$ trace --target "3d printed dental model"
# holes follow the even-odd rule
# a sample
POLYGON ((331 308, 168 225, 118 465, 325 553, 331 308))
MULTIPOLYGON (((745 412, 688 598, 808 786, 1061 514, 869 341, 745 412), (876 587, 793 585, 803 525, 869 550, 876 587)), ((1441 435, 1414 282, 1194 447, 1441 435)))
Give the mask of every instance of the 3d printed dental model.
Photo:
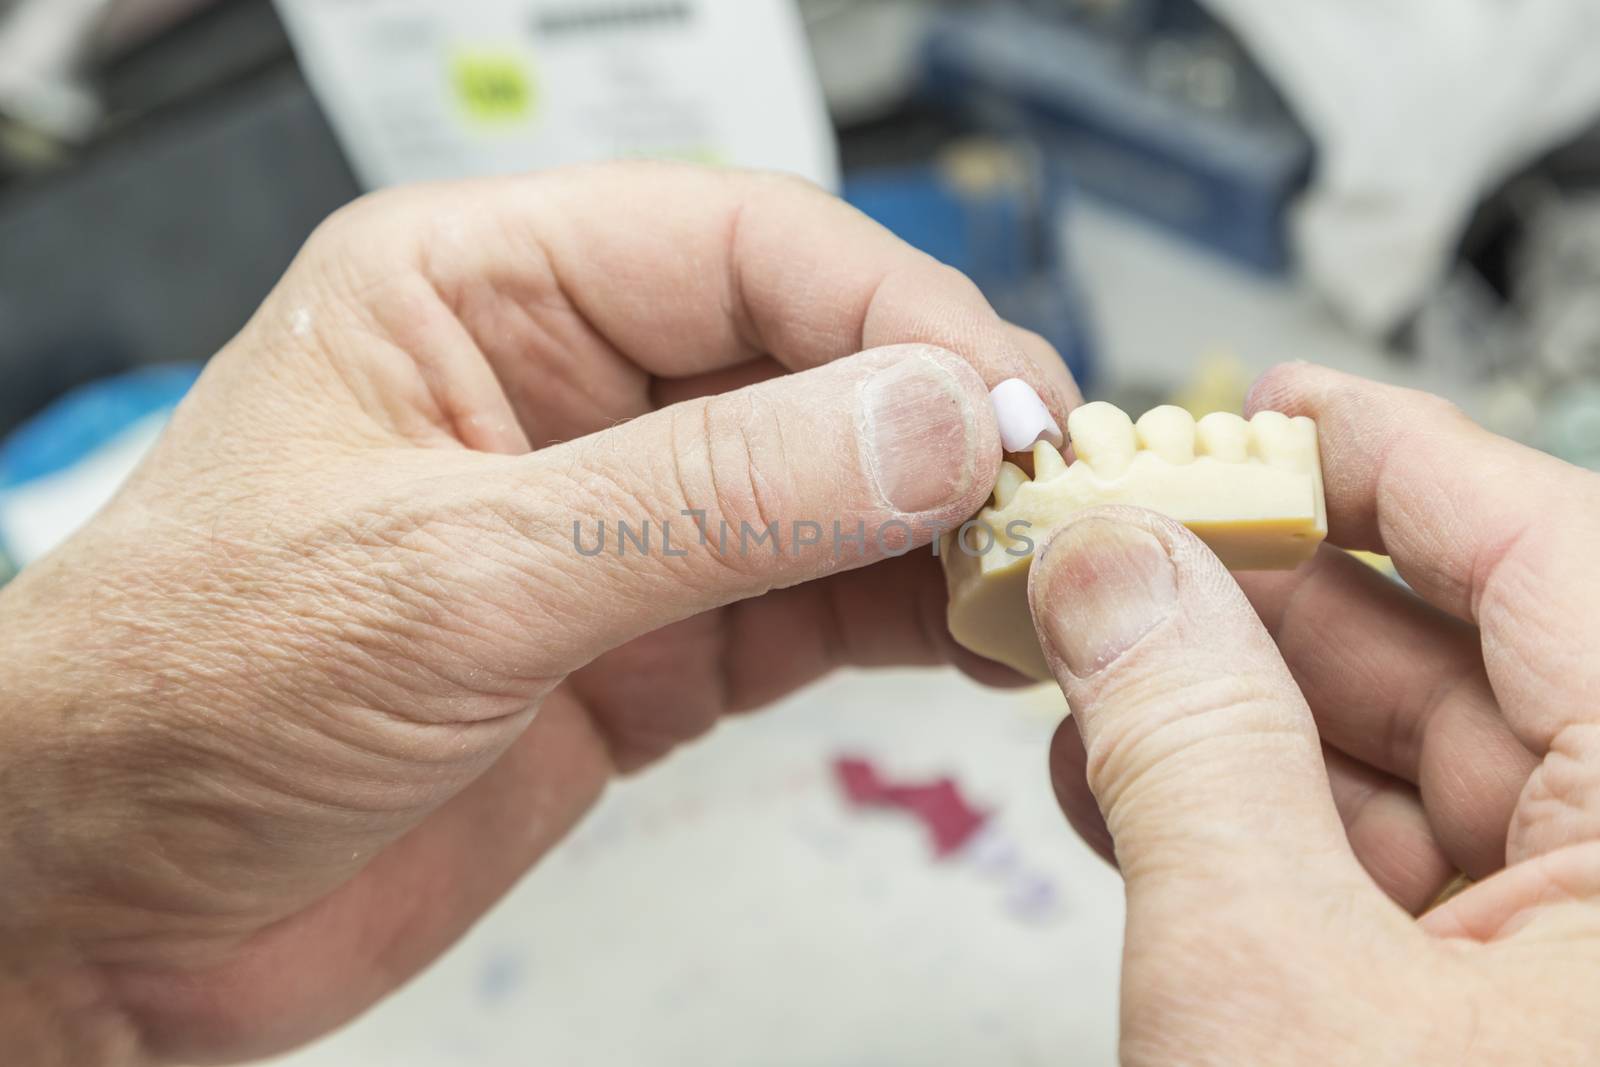
POLYGON ((972 651, 1043 681, 1050 676, 1030 615, 1027 587, 1034 549, 1073 514, 1098 505, 1122 504, 1148 508, 1180 521, 1203 539, 1231 570, 1291 569, 1310 558, 1327 535, 1327 522, 1316 426, 1310 419, 1263 411, 1248 422, 1236 415, 1217 413, 1196 421, 1183 408, 1157 407, 1135 423, 1124 412, 1105 403, 1082 406, 1069 418, 1068 431, 1078 461, 1068 467, 1060 451, 1046 440, 1033 446, 1033 479, 1012 462, 1003 465, 992 503, 968 527, 947 537, 941 551, 950 592, 949 627, 956 640, 972 651))

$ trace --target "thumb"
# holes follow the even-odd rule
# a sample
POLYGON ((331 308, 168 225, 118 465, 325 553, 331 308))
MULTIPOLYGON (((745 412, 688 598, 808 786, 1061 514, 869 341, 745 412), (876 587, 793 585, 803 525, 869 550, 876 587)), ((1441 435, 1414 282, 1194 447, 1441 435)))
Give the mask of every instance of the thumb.
MULTIPOLYGON (((489 494, 519 540, 511 570, 515 594, 538 609, 528 647, 540 662, 527 665, 550 677, 570 672, 631 639, 703 611, 926 547, 942 532, 958 526, 982 506, 1001 462, 999 433, 983 380, 964 360, 940 348, 910 345, 868 351, 816 369, 666 408, 608 431, 497 465, 472 491, 489 494)), ((483 571, 492 582, 505 576, 483 571)))
POLYGON ((1324 891, 1330 886, 1373 892, 1350 848, 1334 805, 1312 716, 1271 640, 1235 582, 1212 553, 1183 526, 1154 514, 1124 507, 1086 512, 1054 536, 1033 565, 1029 596, 1047 660, 1066 694, 1084 741, 1088 782, 1107 821, 1132 906, 1174 892, 1192 903, 1195 892, 1213 888, 1234 901, 1243 894, 1324 891))

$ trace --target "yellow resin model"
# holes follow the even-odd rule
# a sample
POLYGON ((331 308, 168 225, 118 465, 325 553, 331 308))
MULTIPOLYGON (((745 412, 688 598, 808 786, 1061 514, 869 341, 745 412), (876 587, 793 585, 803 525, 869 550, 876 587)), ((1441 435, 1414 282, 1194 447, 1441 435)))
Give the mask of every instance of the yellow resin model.
POLYGON ((1067 426, 1077 461, 1069 467, 1058 449, 1042 441, 1033 450, 1034 478, 1012 463, 1004 463, 992 502, 964 531, 947 537, 941 550, 950 591, 949 626, 955 639, 970 650, 1043 681, 1050 677, 1030 616, 1027 587, 1034 549, 1075 513, 1095 506, 1119 504, 1146 508, 1170 516, 1190 528, 1233 570, 1292 569, 1310 558, 1328 533, 1316 424, 1309 420, 1266 411, 1249 420, 1221 412, 1198 420, 1176 406, 1154 409, 1135 424, 1122 410, 1098 402, 1076 410, 1067 426))

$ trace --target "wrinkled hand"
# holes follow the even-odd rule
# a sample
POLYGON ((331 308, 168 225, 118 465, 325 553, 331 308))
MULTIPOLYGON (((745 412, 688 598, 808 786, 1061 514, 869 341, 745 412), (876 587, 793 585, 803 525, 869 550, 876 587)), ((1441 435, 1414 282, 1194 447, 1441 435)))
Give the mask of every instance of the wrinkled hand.
POLYGON ((1063 414, 1077 394, 1043 342, 1004 326, 971 285, 836 201, 790 180, 655 166, 622 166, 383 194, 341 213, 320 230, 255 319, 211 365, 132 484, 85 530, 0 597, 0 928, 12 991, 70 1015, 69 1064, 135 1053, 206 1061, 257 1056, 293 1046, 350 1018, 432 960, 570 828, 614 774, 642 766, 733 712, 762 705, 840 665, 957 663, 998 678, 948 639, 938 562, 924 550, 860 571, 965 520, 993 486, 1001 451, 985 389, 1023 376, 1063 414), (651 552, 618 555, 617 521, 655 526, 651 552), (742 526, 780 528, 781 549, 737 547, 742 526))
POLYGON ((1294 576, 1245 576, 1248 596, 1188 531, 1148 513, 1113 508, 1088 514, 1055 536, 1033 571, 1035 618, 1077 719, 1058 734, 1052 765, 1062 803, 1081 832, 1122 866, 1129 904, 1123 997, 1123 1058, 1132 1064, 1572 1064, 1593 1062, 1600 1032, 1600 703, 1600 478, 1486 433, 1441 401, 1303 365, 1273 372, 1253 392, 1252 408, 1312 416, 1321 425, 1333 542, 1391 554, 1416 596, 1331 547, 1294 576), (1415 922, 1459 869, 1481 881, 1415 922))

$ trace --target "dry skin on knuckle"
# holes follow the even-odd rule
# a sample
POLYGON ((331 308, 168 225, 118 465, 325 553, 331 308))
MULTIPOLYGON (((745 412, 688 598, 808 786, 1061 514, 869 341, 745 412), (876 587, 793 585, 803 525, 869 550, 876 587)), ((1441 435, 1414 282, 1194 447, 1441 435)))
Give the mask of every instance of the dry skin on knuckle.
MULTIPOLYGON (((699 545, 699 529, 680 489, 682 466, 675 430, 671 446, 636 454, 602 434, 581 453, 569 450, 571 463, 543 466, 529 491, 536 499, 518 506, 519 511, 539 516, 538 529, 516 539, 526 607, 554 633, 568 634, 589 620, 572 606, 604 605, 606 617, 625 618, 660 607, 660 597, 705 576, 707 549, 699 545), (623 523, 631 538, 624 546, 623 523), (648 536, 648 550, 638 546, 648 536)), ((662 415, 676 423, 682 415, 674 409, 662 415)))
POLYGON ((398 219, 402 218, 408 194, 400 190, 384 190, 367 194, 329 214, 310 234, 294 269, 309 269, 322 280, 342 283, 337 291, 347 294, 358 290, 369 266, 380 266, 385 274, 395 274, 404 258, 397 262, 394 245, 398 219))
MULTIPOLYGON (((430 207, 434 193, 425 189, 397 188, 369 193, 332 213, 315 228, 274 294, 286 294, 296 305, 314 308, 388 339, 390 321, 430 293, 437 295, 428 271, 430 241, 427 236, 437 223, 430 207)), ((339 359, 338 349, 321 345, 325 357, 339 359)), ((322 326, 319 316, 312 325, 322 326)))
POLYGON ((790 510, 795 495, 791 465, 784 461, 785 416, 779 405, 759 390, 748 390, 742 393, 713 398, 707 405, 706 428, 711 447, 711 471, 719 509, 732 527, 742 529, 747 525, 761 530, 781 523, 790 510))
POLYGON ((749 578, 771 569, 767 550, 750 547, 752 540, 776 528, 780 546, 787 535, 784 523, 794 505, 795 491, 791 464, 784 460, 784 418, 779 406, 756 389, 710 398, 697 408, 690 404, 675 412, 673 432, 674 472, 672 517, 680 522, 682 513, 694 513, 694 523, 703 523, 707 542, 701 545, 699 531, 687 547, 689 565, 749 578))

